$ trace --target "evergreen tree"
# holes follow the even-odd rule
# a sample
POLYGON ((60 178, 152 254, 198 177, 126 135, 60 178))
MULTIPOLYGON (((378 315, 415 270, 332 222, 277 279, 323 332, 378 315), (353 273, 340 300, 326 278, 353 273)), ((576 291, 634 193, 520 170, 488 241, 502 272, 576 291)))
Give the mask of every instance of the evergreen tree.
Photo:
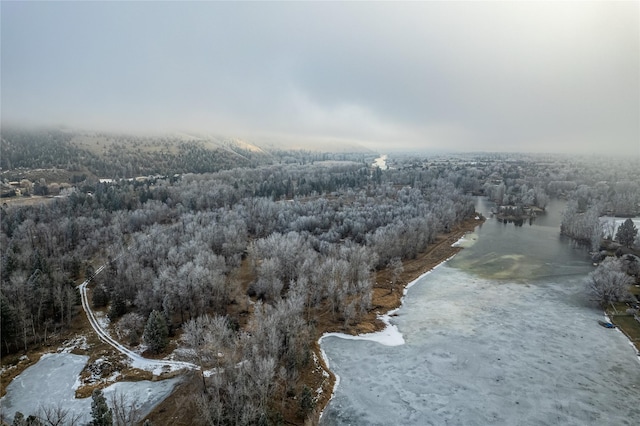
POLYGON ((102 285, 97 285, 93 291, 92 296, 92 304, 93 308, 98 308, 106 306, 109 302, 109 298, 108 294, 105 289, 102 285))
POLYGON ((168 343, 168 327, 164 315, 160 312, 155 310, 150 313, 144 332, 144 339, 150 350, 155 353, 158 353, 165 349, 168 343))
POLYGON ((2 344, 0 348, 0 354, 4 355, 4 350, 9 349, 9 342, 13 340, 15 337, 17 329, 15 314, 9 301, 0 291, 0 325, 2 328, 2 332, 1 336, 2 340, 2 344))
POLYGON ((111 321, 115 321, 116 320, 125 314, 127 310, 126 303, 124 299, 120 293, 116 293, 111 302, 111 304, 108 312, 108 316, 111 321))
POLYGON ((43 423, 37 416, 33 415, 29 415, 26 420, 25 423, 26 426, 43 426, 43 423))
POLYGON ((113 426, 113 417, 112 410, 108 406, 105 398, 102 391, 97 389, 92 392, 92 406, 91 411, 92 421, 88 424, 91 426, 113 426))
POLYGON ((26 426, 26 421, 23 414, 19 411, 15 413, 13 423, 12 421, 12 426, 26 426))
POLYGON ((299 412, 302 417, 306 418, 312 411, 315 407, 315 403, 311 389, 305 385, 303 388, 299 401, 299 412))
POLYGON ((620 225, 616 234, 616 240, 624 246, 629 247, 632 245, 638 232, 638 231, 631 219, 626 219, 624 223, 620 225))

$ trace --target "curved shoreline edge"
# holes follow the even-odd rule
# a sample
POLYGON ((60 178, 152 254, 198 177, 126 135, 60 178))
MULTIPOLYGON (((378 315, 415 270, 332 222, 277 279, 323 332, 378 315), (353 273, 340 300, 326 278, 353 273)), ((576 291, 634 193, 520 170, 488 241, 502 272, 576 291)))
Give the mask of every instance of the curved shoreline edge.
POLYGON ((328 356, 322 347, 322 340, 326 337, 335 337, 347 340, 357 340, 372 341, 387 346, 399 346, 405 344, 404 337, 395 324, 391 324, 390 320, 392 315, 401 309, 409 289, 424 277, 428 275, 436 269, 450 260, 458 253, 456 253, 435 266, 407 284, 403 290, 403 294, 399 307, 389 310, 386 314, 378 315, 377 318, 387 325, 383 330, 355 335, 335 332, 325 332, 317 341, 321 357, 327 369, 329 369, 328 373, 334 377, 334 384, 332 390, 331 395, 324 405, 319 415, 320 420, 328 405, 333 398, 340 383, 340 376, 330 370, 330 364, 328 356))
POLYGON ((403 336, 396 326, 390 322, 391 316, 395 314, 402 306, 410 288, 423 278, 450 260, 464 248, 460 244, 464 239, 486 220, 483 216, 475 215, 477 219, 463 223, 453 234, 453 238, 449 236, 423 253, 422 257, 431 253, 440 248, 447 242, 444 255, 438 257, 437 261, 426 259, 417 277, 411 272, 405 272, 413 275, 409 282, 402 287, 402 294, 396 305, 383 314, 376 314, 376 322, 380 322, 385 325, 382 329, 368 332, 353 334, 325 331, 315 343, 322 369, 329 375, 330 381, 333 383, 329 397, 320 401, 316 411, 316 421, 320 421, 328 405, 333 398, 340 383, 340 376, 331 370, 328 356, 321 346, 322 340, 326 337, 336 337, 349 340, 366 340, 389 346, 398 346, 405 343, 403 336))

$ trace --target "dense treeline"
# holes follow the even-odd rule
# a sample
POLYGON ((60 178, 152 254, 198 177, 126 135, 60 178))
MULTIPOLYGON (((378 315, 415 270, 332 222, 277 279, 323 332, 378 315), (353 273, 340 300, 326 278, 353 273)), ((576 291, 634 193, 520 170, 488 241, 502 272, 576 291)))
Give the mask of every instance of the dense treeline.
POLYGON ((466 192, 485 195, 497 204, 496 211, 511 216, 523 216, 527 207, 536 207, 543 210, 551 198, 567 199, 567 205, 561 228, 562 233, 586 244, 597 250, 603 237, 615 238, 614 229, 604 229, 600 218, 604 215, 620 217, 640 216, 640 169, 635 158, 602 158, 512 154, 481 154, 462 156, 456 160, 451 159, 418 163, 413 157, 397 163, 398 167, 415 170, 425 170, 443 177, 453 172, 454 176, 449 179, 466 192))
POLYGON ((605 235, 600 217, 604 215, 623 217, 631 217, 640 214, 640 170, 635 159, 608 158, 590 159, 560 157, 555 159, 541 158, 537 161, 514 160, 510 161, 496 161, 483 168, 486 182, 484 186, 485 194, 499 205, 510 206, 502 209, 522 214, 523 207, 532 206, 544 209, 550 198, 561 198, 568 200, 561 227, 561 233, 591 246, 593 250, 597 250, 603 237, 613 237, 612 231, 605 235))
POLYGON ((47 342, 47 336, 68 325, 79 308, 75 285, 80 278, 93 275, 92 264, 109 263, 103 272, 95 276, 91 303, 108 308, 109 319, 126 342, 135 346, 149 334, 150 324, 166 323, 169 334, 182 329, 185 342, 193 347, 204 368, 217 368, 225 372, 205 380, 207 391, 201 402, 201 414, 215 423, 248 423, 278 418, 280 404, 293 394, 307 401, 299 416, 304 417, 312 407, 308 390, 297 385, 301 370, 309 366, 314 310, 321 309, 345 324, 351 324, 370 308, 373 272, 395 258, 410 258, 426 248, 437 236, 474 212, 472 200, 456 187, 456 175, 404 170, 374 171, 360 162, 314 161, 303 164, 283 164, 137 182, 86 185, 69 192, 67 196, 38 206, 2 207, 2 352, 25 350, 29 345, 47 342), (225 331, 212 342, 194 339, 192 334, 207 334, 212 322, 225 331), (245 284, 239 277, 244 273, 253 278, 245 284), (211 349, 226 356, 209 356, 211 349), (282 396, 274 402, 273 391, 282 396))
MULTIPOLYGON (((595 163, 583 163, 579 169, 573 170, 573 181, 565 181, 567 208, 564 214, 561 229, 562 233, 591 246, 592 251, 598 251, 602 239, 615 239, 615 233, 613 229, 606 229, 608 225, 601 220, 601 216, 631 217, 640 215, 640 171, 636 162, 620 160, 614 164, 603 161, 595 163)), ((634 244, 640 245, 640 240, 634 244)))
POLYGON ((207 146, 205 141, 165 137, 158 138, 94 133, 87 134, 70 131, 51 129, 28 130, 4 126, 1 133, 0 152, 0 168, 5 171, 20 169, 62 169, 80 176, 84 173, 97 178, 130 178, 138 176, 159 175, 172 175, 178 173, 204 173, 244 166, 254 166, 274 161, 267 154, 246 149, 230 141, 213 141, 211 146, 207 146))
POLYGON ((203 376, 204 392, 197 403, 204 424, 276 423, 287 401, 300 400, 300 420, 313 408, 313 393, 298 380, 313 359, 310 350, 317 315, 327 315, 340 324, 352 325, 370 308, 374 271, 386 267, 401 268, 397 260, 413 258, 442 234, 475 212, 469 193, 486 193, 499 203, 529 203, 543 208, 549 196, 569 198, 563 233, 593 235, 599 215, 608 209, 632 213, 639 199, 637 170, 620 166, 609 171, 562 161, 526 161, 501 157, 445 160, 394 159, 390 170, 371 169, 363 155, 333 155, 280 152, 280 164, 114 183, 81 183, 61 197, 40 205, 1 208, 2 269, 1 274, 2 353, 26 350, 31 345, 46 342, 50 334, 69 326, 79 309, 76 282, 94 274, 92 265, 108 264, 104 271, 93 278, 92 301, 95 307, 106 307, 114 330, 127 345, 146 344, 150 351, 163 352, 167 336, 180 334, 182 343, 192 348, 192 356, 209 374, 203 376))
MULTIPOLYGON (((163 136, 159 137, 127 135, 54 129, 27 129, 4 126, 1 131, 0 150, 0 169, 4 171, 5 180, 21 180, 26 170, 54 169, 66 171, 68 176, 64 182, 78 183, 87 179, 94 181, 99 178, 112 179, 122 179, 140 176, 169 176, 187 173, 210 173, 241 167, 255 167, 268 164, 312 164, 316 162, 354 160, 363 164, 372 160, 372 153, 333 153, 298 150, 264 149, 236 140, 210 136, 201 138, 163 136)), ((42 176, 42 172, 36 172, 29 176, 42 176)))
POLYGON ((34 132, 26 132, 4 127, 1 134, 0 154, 0 167, 4 170, 9 170, 17 168, 63 168, 70 164, 78 164, 83 152, 74 147, 71 143, 72 135, 64 132, 55 130, 34 132))

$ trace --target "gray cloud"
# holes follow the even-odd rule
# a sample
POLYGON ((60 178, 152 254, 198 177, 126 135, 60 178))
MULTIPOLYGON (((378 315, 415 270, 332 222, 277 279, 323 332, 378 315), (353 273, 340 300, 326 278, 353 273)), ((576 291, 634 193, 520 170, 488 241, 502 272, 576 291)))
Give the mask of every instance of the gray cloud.
POLYGON ((2 3, 2 122, 62 123, 81 127, 164 131, 185 129, 254 137, 281 135, 300 138, 353 140, 380 150, 395 148, 438 148, 468 150, 591 151, 618 150, 640 155, 640 84, 639 7, 637 2, 558 2, 290 3, 185 3, 153 2, 66 3, 2 3))

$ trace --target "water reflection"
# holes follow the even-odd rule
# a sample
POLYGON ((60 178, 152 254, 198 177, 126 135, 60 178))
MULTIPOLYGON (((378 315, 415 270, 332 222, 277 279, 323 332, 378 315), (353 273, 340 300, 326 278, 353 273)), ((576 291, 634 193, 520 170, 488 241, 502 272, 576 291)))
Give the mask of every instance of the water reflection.
MULTIPOLYGON (((513 280, 517 282, 529 281, 556 276, 582 275, 590 271, 591 266, 583 249, 572 245, 570 241, 559 234, 561 215, 560 210, 564 208, 564 202, 551 203, 546 214, 537 218, 528 228, 507 226, 502 222, 494 219, 487 220, 482 227, 477 229, 471 238, 477 241, 472 250, 464 250, 449 263, 452 266, 487 279, 498 280, 513 280)), ((492 204, 483 199, 478 199, 478 208, 482 211, 490 211, 492 204)))

